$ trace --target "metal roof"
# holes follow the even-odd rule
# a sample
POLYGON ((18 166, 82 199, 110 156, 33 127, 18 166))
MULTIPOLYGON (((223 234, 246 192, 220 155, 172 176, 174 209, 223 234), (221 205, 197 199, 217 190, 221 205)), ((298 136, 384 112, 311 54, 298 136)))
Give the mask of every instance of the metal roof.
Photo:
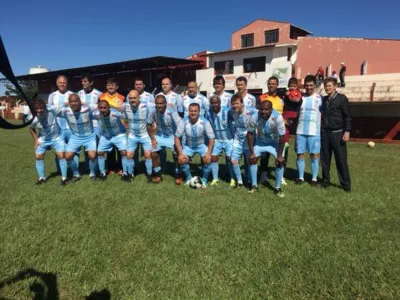
POLYGON ((90 73, 94 75, 116 74, 139 71, 175 68, 196 67, 200 67, 204 66, 202 61, 160 56, 146 58, 105 64, 58 70, 35 74, 28 74, 15 77, 19 80, 34 80, 41 81, 56 77, 58 75, 64 75, 68 77, 78 77, 85 73, 90 73))

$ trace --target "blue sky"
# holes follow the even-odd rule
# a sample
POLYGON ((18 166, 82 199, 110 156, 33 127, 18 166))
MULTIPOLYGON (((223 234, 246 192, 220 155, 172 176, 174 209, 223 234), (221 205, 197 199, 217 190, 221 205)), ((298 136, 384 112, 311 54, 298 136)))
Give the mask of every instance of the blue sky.
MULTIPOLYGON (((400 19, 398 15, 400 8, 400 1, 390 0, 374 1, 370 0, 298 1, 235 1, 208 0, 198 1, 121 1, 115 0, 104 4, 100 1, 21 1, 1 2, 0 31, 15 75, 27 74, 29 69, 39 64, 53 70, 89 65, 115 62, 158 55, 180 57, 185 57, 205 49, 215 51, 227 50, 230 46, 230 36, 232 32, 258 18, 290 22, 296 25, 309 30, 318 36, 400 38, 400 19)), ((4 94, 4 88, 0 85, 0 95, 4 94)))

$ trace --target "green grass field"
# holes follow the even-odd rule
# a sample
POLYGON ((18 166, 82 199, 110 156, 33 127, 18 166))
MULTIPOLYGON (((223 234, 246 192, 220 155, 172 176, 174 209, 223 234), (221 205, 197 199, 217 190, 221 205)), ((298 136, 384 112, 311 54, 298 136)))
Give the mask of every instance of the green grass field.
MULTIPOLYGON (((139 175, 132 184, 121 183, 118 176, 110 177, 105 183, 92 183, 86 175, 79 183, 65 187, 59 187, 59 177, 51 178, 45 186, 35 186, 36 176, 31 138, 26 130, 10 131, 0 130, 0 147, 0 299, 82 299, 103 289, 103 296, 93 299, 132 299, 400 299, 400 190, 399 185, 400 147, 378 144, 373 150, 362 144, 349 144, 349 157, 353 186, 351 194, 333 186, 328 189, 313 188, 307 184, 296 186, 292 180, 284 190, 286 198, 275 197, 270 187, 261 186, 258 193, 250 195, 244 190, 229 190, 226 184, 204 190, 192 190, 184 186, 176 187, 168 175, 161 185, 146 184, 144 175, 139 175)), ((47 175, 54 171, 54 154, 50 152, 46 159, 47 175)), ((294 153, 290 152, 289 168, 295 169, 294 153)), ((333 183, 337 183, 336 171, 333 167, 333 183)))

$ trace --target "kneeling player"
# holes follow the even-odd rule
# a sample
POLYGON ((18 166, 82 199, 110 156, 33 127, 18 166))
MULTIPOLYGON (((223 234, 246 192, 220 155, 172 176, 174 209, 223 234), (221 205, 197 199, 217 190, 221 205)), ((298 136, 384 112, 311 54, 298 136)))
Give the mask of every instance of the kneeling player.
POLYGON ((125 128, 121 121, 122 119, 122 114, 117 110, 110 107, 109 103, 105 100, 100 100, 98 106, 99 113, 94 113, 94 118, 99 119, 102 129, 98 146, 97 151, 98 162, 100 173, 100 180, 105 180, 107 177, 105 167, 105 160, 104 158, 105 152, 109 153, 115 145, 121 153, 123 173, 121 180, 127 182, 129 181, 127 170, 127 161, 126 154, 127 140, 125 128))
POLYGON ((81 103, 80 97, 76 94, 71 94, 68 99, 69 103, 69 106, 56 109, 58 116, 66 119, 71 131, 71 135, 66 148, 66 154, 65 156, 69 166, 74 174, 71 182, 75 182, 81 179, 78 168, 78 166, 73 159, 75 154, 79 152, 81 147, 84 147, 88 154, 89 160, 90 178, 93 182, 97 180, 95 172, 97 164, 96 157, 96 135, 93 126, 93 119, 92 112, 97 109, 97 105, 93 105, 89 106, 81 103))
POLYGON ((148 133, 150 134, 152 146, 152 160, 154 173, 153 176, 153 182, 158 183, 163 181, 161 173, 160 152, 163 151, 166 158, 166 148, 168 148, 172 151, 175 163, 177 159, 174 149, 174 134, 181 120, 176 109, 173 107, 167 107, 167 100, 165 96, 161 94, 157 95, 155 100, 156 108, 150 111, 147 120, 148 133), (156 131, 154 134, 154 123, 156 126, 156 131))
POLYGON ((59 134, 60 130, 56 121, 57 117, 56 113, 51 106, 46 106, 43 100, 39 99, 34 101, 34 106, 36 111, 36 115, 30 126, 30 131, 35 143, 36 165, 36 169, 39 176, 39 179, 36 184, 37 185, 43 184, 46 180, 45 172, 44 159, 45 152, 51 147, 56 151, 56 155, 59 160, 60 168, 62 176, 61 185, 67 185, 67 164, 65 158, 65 143, 59 134), (36 134, 35 128, 39 129, 39 135, 36 134))
POLYGON ((182 171, 186 178, 185 185, 188 185, 190 180, 192 177, 189 164, 189 158, 193 157, 197 152, 202 158, 203 165, 202 174, 203 188, 207 187, 209 173, 210 173, 211 154, 214 144, 215 136, 209 121, 199 116, 200 112, 200 105, 197 103, 193 103, 189 105, 189 116, 184 118, 184 120, 178 126, 175 136, 175 143, 178 154, 178 160, 181 166, 182 171), (185 143, 182 149, 181 138, 185 136, 185 143), (208 138, 208 145, 204 144, 208 138))
POLYGON ((276 111, 272 109, 272 103, 268 100, 261 103, 259 113, 254 115, 251 119, 247 135, 250 152, 249 158, 252 186, 249 192, 253 192, 257 191, 257 163, 260 156, 265 153, 272 154, 276 160, 276 171, 275 194, 280 197, 284 197, 284 195, 280 188, 282 178, 284 169, 283 164, 284 164, 283 151, 285 143, 285 127, 283 117, 276 111), (256 140, 255 145, 254 144, 254 139, 256 140))
POLYGON ((213 95, 210 99, 211 107, 210 111, 207 113, 207 117, 214 131, 216 139, 214 147, 212 153, 212 160, 211 167, 213 179, 210 185, 218 185, 218 179, 219 167, 218 163, 219 157, 224 150, 226 157, 226 166, 228 170, 231 180, 233 180, 232 168, 230 155, 232 151, 233 139, 232 132, 228 121, 230 108, 226 106, 221 108, 221 100, 219 96, 213 95))

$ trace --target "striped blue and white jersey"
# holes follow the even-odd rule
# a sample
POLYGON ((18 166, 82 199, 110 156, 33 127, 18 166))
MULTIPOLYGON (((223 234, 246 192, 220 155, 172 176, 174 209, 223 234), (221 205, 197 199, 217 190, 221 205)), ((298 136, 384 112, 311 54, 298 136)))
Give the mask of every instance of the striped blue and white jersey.
POLYGON ((48 105, 45 110, 43 114, 39 116, 37 114, 29 127, 32 129, 38 129, 38 138, 39 142, 48 141, 53 141, 60 137, 59 136, 60 130, 57 121, 57 116, 56 112, 53 107, 48 105))
POLYGON ((243 98, 243 105, 246 107, 254 107, 255 109, 256 105, 256 100, 255 96, 252 95, 248 93, 246 93, 246 94, 243 98))
POLYGON ((147 129, 147 121, 149 110, 149 106, 144 103, 140 103, 137 108, 133 107, 130 103, 123 103, 122 108, 122 112, 123 118, 127 119, 128 123, 128 129, 129 137, 136 138, 136 137, 140 138, 144 138, 149 137, 147 129))
POLYGON ((296 134, 316 136, 320 136, 321 122, 321 112, 322 100, 321 96, 317 94, 314 94, 310 96, 303 96, 302 99, 298 114, 298 123, 297 127, 296 134))
POLYGON ((184 117, 187 117, 189 113, 189 105, 193 103, 195 103, 199 104, 200 108, 200 115, 205 115, 206 111, 208 111, 210 106, 209 104, 209 100, 204 96, 199 93, 194 97, 193 98, 188 95, 183 96, 178 104, 178 105, 177 109, 179 113, 184 113, 184 117))
POLYGON ((177 109, 179 103, 182 101, 180 95, 172 91, 170 93, 166 95, 162 92, 158 94, 157 94, 155 98, 157 98, 158 95, 162 95, 166 97, 167 103, 168 104, 173 104, 177 109))
POLYGON ((194 124, 191 123, 189 117, 185 117, 182 121, 178 126, 175 136, 179 138, 185 135, 186 139, 186 145, 192 148, 198 146, 203 145, 210 139, 215 139, 215 136, 213 130, 209 121, 203 117, 199 117, 198 121, 194 124))
POLYGON ((229 121, 234 137, 234 141, 242 143, 244 140, 246 144, 247 142, 246 136, 252 116, 258 113, 258 109, 257 111, 254 107, 245 107, 242 113, 240 114, 231 110, 230 112, 229 121))
POLYGON ((229 125, 228 118, 229 120, 230 109, 227 107, 221 107, 221 108, 220 112, 216 113, 211 109, 209 110, 207 114, 207 118, 209 121, 213 129, 215 136, 216 140, 229 140, 233 139, 233 135, 231 131, 232 128, 229 125))
MULTIPOLYGON (((155 99, 153 95, 152 94, 145 91, 142 91, 144 92, 140 95, 139 96, 139 100, 142 105, 142 103, 148 105, 150 103, 154 104, 155 103, 155 99)), ((126 101, 128 104, 129 100, 129 95, 127 95, 126 97, 126 101)))
POLYGON ((250 121, 248 132, 256 132, 256 143, 262 145, 271 144, 275 144, 279 142, 280 136, 284 136, 286 131, 283 117, 279 112, 273 109, 271 114, 268 120, 264 120, 259 113, 253 115, 250 121))
MULTIPOLYGON (((82 104, 93 105, 97 105, 98 103, 99 98, 102 93, 99 90, 95 89, 91 89, 93 90, 89 93, 86 93, 84 89, 83 89, 78 92, 78 97, 79 95, 82 104)), ((93 120, 93 125, 95 128, 98 127, 98 122, 97 120, 93 120)))
POLYGON ((234 94, 229 93, 225 91, 220 95, 218 95, 214 93, 212 96, 219 96, 221 101, 221 106, 224 107, 230 107, 231 105, 231 99, 233 95, 234 94))
POLYGON ((121 134, 125 134, 126 132, 125 128, 121 121, 122 121, 123 117, 122 113, 117 110, 118 109, 110 108, 110 114, 106 117, 101 114, 99 110, 94 110, 93 115, 94 120, 98 120, 99 122, 99 126, 101 126, 101 135, 109 139, 113 137, 117 136, 121 134))
POLYGON ((173 137, 177 129, 177 127, 182 120, 179 115, 176 109, 169 107, 167 107, 165 112, 162 114, 155 109, 151 109, 148 114, 147 123, 149 125, 156 124, 156 135, 162 137, 173 137))
MULTIPOLYGON (((67 104, 68 104, 68 96, 74 93, 70 91, 68 91, 63 94, 61 93, 57 90, 49 95, 48 101, 48 105, 52 106, 56 109, 63 107, 67 104)), ((66 119, 62 118, 58 118, 57 120, 58 124, 61 129, 61 130, 65 130, 70 129, 66 119)))
POLYGON ((80 111, 78 112, 73 111, 70 106, 58 108, 54 109, 57 113, 57 116, 66 120, 73 135, 80 137, 84 137, 92 135, 94 133, 93 122, 93 117, 92 115, 93 111, 97 109, 97 105, 90 105, 82 104, 80 111))

